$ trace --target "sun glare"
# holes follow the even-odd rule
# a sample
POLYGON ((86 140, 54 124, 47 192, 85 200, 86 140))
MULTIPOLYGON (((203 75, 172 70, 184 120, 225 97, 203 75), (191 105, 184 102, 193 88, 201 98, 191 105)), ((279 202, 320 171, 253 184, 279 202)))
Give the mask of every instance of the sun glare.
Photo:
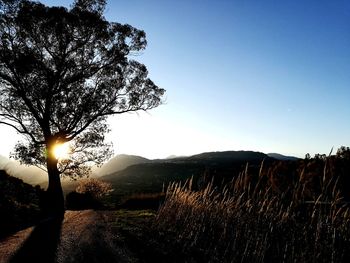
POLYGON ((68 143, 63 143, 65 144, 57 144, 54 149, 54 154, 56 158, 56 159, 60 159, 68 157, 68 156, 70 152, 70 148, 68 143))

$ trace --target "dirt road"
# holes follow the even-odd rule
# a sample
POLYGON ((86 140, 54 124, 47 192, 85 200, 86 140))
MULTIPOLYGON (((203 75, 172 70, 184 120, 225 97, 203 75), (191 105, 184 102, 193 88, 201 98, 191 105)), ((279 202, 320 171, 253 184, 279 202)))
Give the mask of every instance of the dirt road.
POLYGON ((13 262, 44 262, 48 263, 53 262, 65 263, 72 262, 134 262, 136 261, 128 250, 117 240, 118 236, 112 234, 108 227, 108 213, 88 210, 82 211, 66 211, 64 219, 49 219, 34 227, 23 230, 5 239, 0 242, 0 263, 13 262))

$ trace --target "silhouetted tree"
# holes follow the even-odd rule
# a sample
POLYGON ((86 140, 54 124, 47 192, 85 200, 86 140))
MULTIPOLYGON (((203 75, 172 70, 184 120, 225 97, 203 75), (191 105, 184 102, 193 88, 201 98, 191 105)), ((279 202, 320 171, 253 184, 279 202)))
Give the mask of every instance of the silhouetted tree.
POLYGON ((345 146, 341 146, 337 151, 336 156, 340 158, 350 160, 350 148, 345 146))
POLYGON ((108 129, 106 118, 111 115, 151 109, 160 105, 164 90, 155 85, 148 77, 148 71, 143 64, 130 59, 130 56, 146 48, 145 32, 131 26, 107 21, 103 15, 106 4, 104 0, 76 0, 70 8, 60 7, 49 7, 37 2, 21 0, 0 0, 0 123, 11 127, 25 136, 26 140, 17 144, 13 156, 24 163, 47 168, 49 183, 47 191, 50 202, 51 212, 64 212, 64 202, 60 179, 60 175, 79 176, 89 170, 89 162, 100 163, 111 155, 110 145, 104 143, 104 136, 108 129), (72 155, 60 160, 54 154, 55 145, 70 142, 72 155))
POLYGON ((305 160, 310 160, 311 158, 310 154, 308 152, 305 156, 305 160))

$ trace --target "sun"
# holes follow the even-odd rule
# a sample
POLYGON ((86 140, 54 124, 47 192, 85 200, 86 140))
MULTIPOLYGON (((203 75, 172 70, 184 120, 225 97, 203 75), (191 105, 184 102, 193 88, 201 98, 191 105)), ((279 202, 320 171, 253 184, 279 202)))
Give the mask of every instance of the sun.
POLYGON ((59 144, 55 145, 53 152, 56 159, 68 158, 70 152, 70 148, 68 143, 62 143, 64 144, 59 144))

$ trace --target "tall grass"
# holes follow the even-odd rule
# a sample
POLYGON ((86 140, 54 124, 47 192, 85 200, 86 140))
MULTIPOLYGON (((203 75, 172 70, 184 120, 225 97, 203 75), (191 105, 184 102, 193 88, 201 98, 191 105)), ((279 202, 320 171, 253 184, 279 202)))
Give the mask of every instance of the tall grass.
POLYGON ((156 226, 157 230, 169 236, 176 247, 180 247, 183 253, 194 256, 195 260, 203 262, 345 262, 349 259, 350 241, 349 223, 350 219, 350 213, 347 204, 343 202, 338 187, 338 179, 329 176, 326 161, 320 181, 320 185, 318 193, 310 198, 302 170, 297 179, 282 191, 277 191, 267 177, 262 163, 258 174, 254 175, 250 174, 248 167, 230 182, 220 186, 215 186, 212 181, 206 187, 199 190, 192 190, 192 179, 184 184, 173 183, 167 189, 165 202, 159 210, 156 220, 156 226))

